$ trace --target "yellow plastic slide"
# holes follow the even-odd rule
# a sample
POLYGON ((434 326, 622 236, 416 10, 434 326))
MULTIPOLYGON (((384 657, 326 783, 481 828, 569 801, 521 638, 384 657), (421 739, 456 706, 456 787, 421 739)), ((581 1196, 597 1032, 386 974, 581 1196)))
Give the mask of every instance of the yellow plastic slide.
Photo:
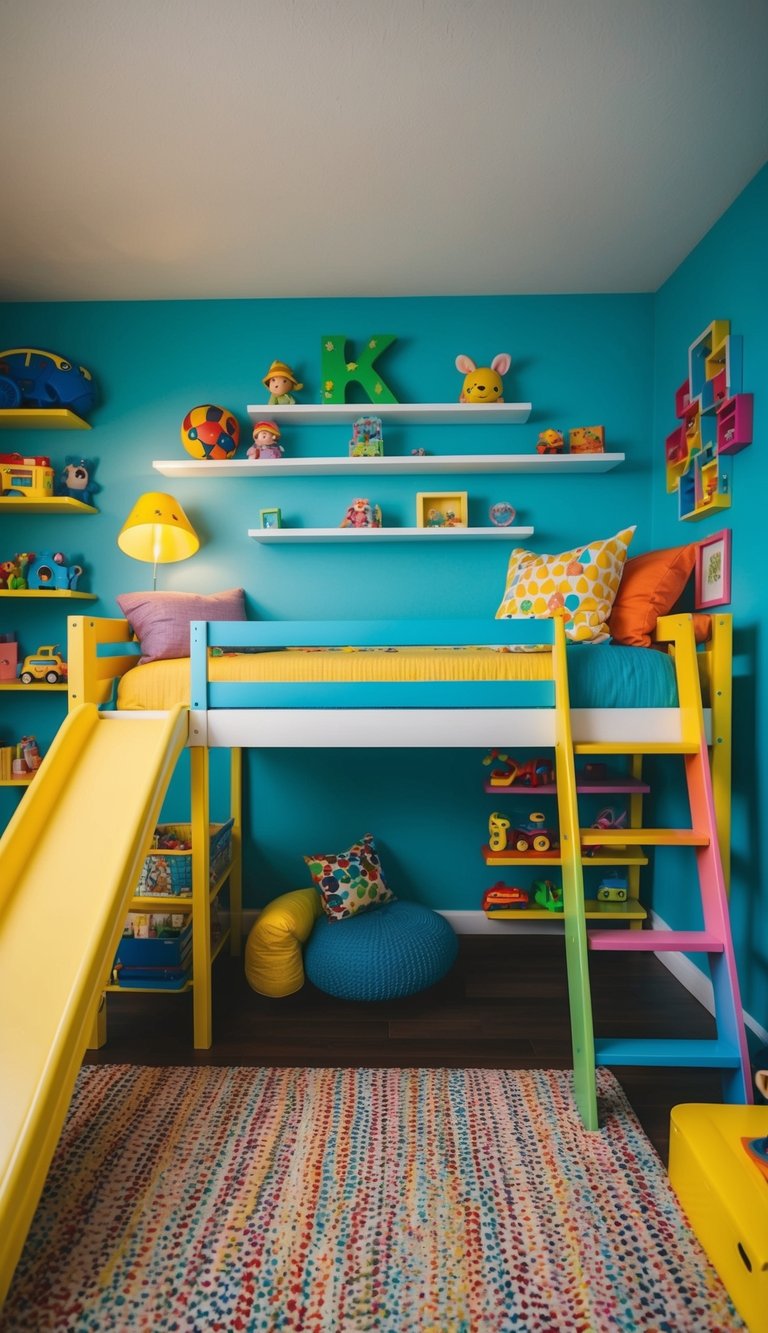
POLYGON ((5 1297, 41 1192, 87 1044, 99 994, 103 989, 171 774, 187 738, 188 712, 182 707, 161 715, 100 716, 94 705, 83 704, 68 716, 0 842, 0 1303, 5 1297))

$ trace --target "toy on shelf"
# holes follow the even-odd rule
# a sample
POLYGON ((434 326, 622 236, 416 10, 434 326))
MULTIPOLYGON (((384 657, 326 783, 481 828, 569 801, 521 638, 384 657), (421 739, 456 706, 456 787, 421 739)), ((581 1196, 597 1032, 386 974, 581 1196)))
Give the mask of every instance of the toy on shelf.
POLYGON ((75 365, 57 354, 38 349, 23 348, 0 351, 0 408, 35 407, 44 409, 66 408, 84 417, 92 408, 97 397, 91 374, 85 367, 75 365))
POLYGON ((505 501, 493 503, 489 510, 489 517, 493 525, 504 527, 509 526, 513 523, 516 516, 516 509, 509 503, 505 501))
POLYGON ((572 454, 586 454, 603 453, 605 449, 605 430, 603 426, 575 428, 569 431, 569 449, 572 454))
POLYGON ((92 505, 94 493, 100 489, 99 485, 94 481, 93 476, 96 465, 96 460, 83 459, 75 456, 67 456, 56 485, 56 494, 78 500, 87 505, 92 505))
POLYGON ((411 450, 411 456, 427 456, 429 452, 427 449, 420 447, 411 450))
POLYGON ((397 398, 374 367, 376 361, 397 338, 393 334, 374 334, 356 354, 349 355, 347 351, 347 337, 341 333, 321 336, 321 378, 322 390, 321 401, 330 404, 345 404, 347 385, 358 384, 367 395, 370 402, 396 404, 397 398))
POLYGON ((68 674, 68 667, 66 661, 60 656, 58 644, 40 646, 35 653, 25 657, 20 674, 20 680, 25 685, 30 685, 36 682, 43 682, 51 684, 66 682, 68 674))
POLYGON ((42 761, 38 745, 34 736, 22 736, 20 741, 15 746, 15 754, 12 760, 12 778, 17 779, 26 779, 34 775, 39 768, 42 761))
POLYGON ((18 645, 16 631, 0 632, 0 683, 9 683, 16 681, 18 662, 18 645))
POLYGON ((39 590, 51 588, 61 590, 76 590, 80 576, 83 572, 82 566, 75 564, 67 567, 65 555, 61 552, 44 551, 40 556, 32 556, 27 572, 27 584, 30 590, 39 590))
POLYGON ((532 886, 534 893, 534 902, 548 911, 554 913, 562 912, 564 907, 562 887, 547 879, 535 880, 532 886))
POLYGON ((753 395, 742 393, 742 337, 730 333, 730 320, 714 320, 688 348, 688 377, 675 391, 674 410, 679 424, 665 439, 666 491, 678 495, 678 517, 682 520, 699 520, 714 510, 727 508, 731 505, 729 463, 731 456, 752 444, 753 418, 753 395))
POLYGON ((520 763, 510 754, 493 749, 484 757, 483 764, 487 766, 498 762, 504 767, 492 769, 489 779, 489 786, 504 787, 514 784, 537 787, 541 784, 550 785, 554 783, 554 766, 550 760, 541 757, 520 763))
POLYGON ((38 500, 50 498, 53 493, 53 483, 54 475, 50 457, 44 456, 24 457, 17 453, 1 453, 0 458, 0 495, 24 499, 38 500))
POLYGON ((290 366, 280 360, 274 360, 262 382, 269 392, 268 405, 284 405, 295 404, 294 392, 300 392, 304 386, 296 378, 290 366))
POLYGON ((374 457, 383 456, 384 450, 381 418, 374 416, 363 416, 355 420, 353 427, 353 437, 349 444, 349 457, 374 457))
POLYGON ((565 446, 563 433, 550 427, 539 434, 536 448, 537 454, 558 454, 564 452, 565 446))
POLYGON ((611 903, 616 902, 623 903, 627 901, 628 893, 628 880, 626 874, 615 871, 604 876, 599 883, 596 896, 598 903, 611 903))
POLYGON ((280 442, 281 432, 276 423, 270 420, 264 420, 256 423, 252 433, 253 442, 247 451, 247 457, 254 459, 280 459, 284 454, 284 447, 280 442))
POLYGON ((421 528, 428 527, 467 527, 468 503, 467 492, 451 493, 423 493, 417 493, 416 501, 417 507, 417 526, 421 528))
POLYGON ((487 913, 491 913, 512 910, 523 910, 529 905, 529 894, 517 886, 507 885, 502 881, 498 881, 484 892, 482 903, 482 909, 487 913))
POLYGON ((489 819, 489 848, 491 852, 502 852, 506 850, 507 842, 507 835, 511 821, 498 812, 493 812, 489 819))
POLYGON ((465 377, 459 399, 461 403, 504 403, 502 376, 507 373, 511 365, 511 356, 507 353, 496 354, 489 367, 477 367, 474 361, 462 353, 455 360, 456 367, 465 377))
MULTIPOLYGON (((626 809, 617 813, 614 809, 606 807, 599 812, 591 827, 595 829, 606 830, 617 830, 627 828, 627 813, 626 809)), ((600 854, 603 849, 602 843, 585 847, 582 854, 586 856, 594 856, 600 854)), ((619 850, 619 845, 611 844, 614 850, 619 850)))
POLYGON ((19 591, 28 588, 27 572, 30 561, 34 559, 34 553, 23 552, 17 554, 14 559, 0 563, 0 588, 4 587, 10 591, 19 591))
POLYGON ((532 812, 527 821, 522 821, 515 825, 510 834, 510 839, 513 843, 516 851, 522 853, 543 853, 557 850, 559 846, 557 832, 546 827, 546 816, 541 812, 532 812))
POLYGON ((187 452, 197 459, 221 460, 234 457, 239 446, 240 428, 236 417, 229 409, 213 404, 203 404, 195 407, 186 413, 180 429, 181 441, 187 452))
POLYGON ((372 505, 367 498, 356 498, 348 507, 345 515, 339 526, 343 528, 350 527, 354 528, 371 527, 380 528, 382 524, 382 516, 379 504, 372 505))

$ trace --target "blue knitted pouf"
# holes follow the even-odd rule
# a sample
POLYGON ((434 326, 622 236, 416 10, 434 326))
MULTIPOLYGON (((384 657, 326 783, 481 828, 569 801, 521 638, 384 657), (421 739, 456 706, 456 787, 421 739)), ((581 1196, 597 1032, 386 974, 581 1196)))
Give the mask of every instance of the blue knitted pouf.
POLYGON ((452 966, 458 950, 458 940, 450 924, 431 908, 397 900, 341 920, 324 917, 317 921, 304 952, 305 975, 317 988, 338 998, 373 1001, 403 997, 427 988, 437 982, 452 966))

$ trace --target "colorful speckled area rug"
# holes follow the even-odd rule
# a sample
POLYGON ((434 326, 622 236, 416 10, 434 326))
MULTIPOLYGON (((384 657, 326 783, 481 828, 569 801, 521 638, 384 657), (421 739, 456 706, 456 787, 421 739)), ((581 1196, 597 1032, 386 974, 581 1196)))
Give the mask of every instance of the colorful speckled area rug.
POLYGON ((600 1070, 601 1132, 586 1135, 572 1107, 569 1072, 393 1069, 385 1070, 100 1067, 81 1070, 73 1103, 0 1325, 3 1332, 56 1330, 297 1331, 305 1333, 504 1333, 510 1330, 593 1333, 602 1330, 727 1330, 743 1327, 680 1211, 661 1164, 611 1073, 600 1070))

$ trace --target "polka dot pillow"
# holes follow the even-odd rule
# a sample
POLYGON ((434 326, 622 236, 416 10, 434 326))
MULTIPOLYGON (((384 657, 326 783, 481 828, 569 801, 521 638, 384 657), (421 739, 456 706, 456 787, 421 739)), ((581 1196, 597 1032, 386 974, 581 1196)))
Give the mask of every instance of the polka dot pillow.
POLYGON ((386 884, 372 834, 368 834, 344 852, 336 854, 320 854, 303 857, 321 894, 323 909, 329 918, 339 920, 350 917, 363 910, 394 900, 394 896, 386 884))
POLYGON ((521 548, 514 549, 510 556, 504 595, 495 618, 551 618, 557 615, 564 617, 566 638, 575 642, 600 642, 610 638, 607 623, 622 575, 628 547, 635 531, 635 526, 622 530, 612 537, 590 543, 556 555, 540 555, 521 548))

